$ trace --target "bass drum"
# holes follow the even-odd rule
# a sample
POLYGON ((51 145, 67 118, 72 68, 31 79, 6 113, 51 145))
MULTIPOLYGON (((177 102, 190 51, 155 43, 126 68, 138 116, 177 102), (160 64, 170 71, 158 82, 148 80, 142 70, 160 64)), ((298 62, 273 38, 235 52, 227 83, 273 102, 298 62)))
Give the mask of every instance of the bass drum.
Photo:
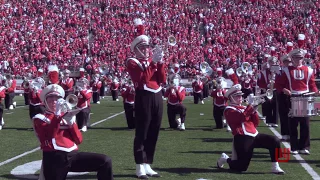
POLYGON ((316 97, 308 96, 310 97, 298 96, 292 96, 291 99, 291 112, 290 116, 293 117, 308 117, 315 116, 317 112, 314 106, 315 98, 316 97))

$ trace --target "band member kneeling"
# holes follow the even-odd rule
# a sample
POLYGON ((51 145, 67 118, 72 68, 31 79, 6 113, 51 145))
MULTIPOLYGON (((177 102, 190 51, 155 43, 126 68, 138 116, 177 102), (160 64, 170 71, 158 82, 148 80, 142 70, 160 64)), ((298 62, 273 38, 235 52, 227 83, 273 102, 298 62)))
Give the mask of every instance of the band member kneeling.
POLYGON ((226 162, 228 163, 231 170, 240 171, 246 171, 250 163, 253 153, 254 148, 264 148, 268 149, 271 157, 272 165, 272 172, 278 174, 285 173, 280 167, 276 156, 277 154, 280 158, 282 153, 276 153, 276 151, 280 151, 280 141, 277 137, 265 134, 259 133, 256 128, 259 123, 259 118, 256 109, 258 107, 258 103, 256 101, 252 93, 248 98, 249 105, 247 107, 241 105, 243 100, 241 88, 241 84, 237 84, 230 88, 225 95, 229 99, 230 103, 226 108, 224 114, 227 121, 231 128, 232 132, 234 136, 233 143, 234 150, 233 155, 237 155, 232 160, 229 156, 222 152, 221 158, 217 162, 217 167, 222 168, 226 162))
POLYGON ((42 114, 38 114, 32 118, 35 131, 40 142, 43 153, 43 173, 45 180, 65 180, 68 172, 77 172, 96 171, 98 180, 113 180, 112 165, 111 158, 105 155, 101 154, 85 152, 78 152, 78 145, 82 143, 82 136, 75 121, 75 116, 66 118, 64 115, 69 113, 64 113, 62 110, 66 103, 63 99, 65 95, 64 89, 60 86, 56 84, 52 84, 43 89, 40 95, 42 103, 43 101, 46 108, 46 112, 42 114))
POLYGON ((177 128, 182 131, 186 130, 185 129, 185 123, 186 113, 187 109, 186 108, 182 103, 185 98, 185 89, 183 86, 179 86, 179 82, 180 78, 174 78, 177 76, 175 75, 171 75, 173 76, 170 83, 170 87, 166 90, 164 97, 168 98, 167 103, 167 112, 169 123, 170 128, 177 128), (179 116, 181 117, 176 120, 176 114, 177 114, 181 115, 179 116), (176 82, 177 83, 172 82, 175 80, 176 82))

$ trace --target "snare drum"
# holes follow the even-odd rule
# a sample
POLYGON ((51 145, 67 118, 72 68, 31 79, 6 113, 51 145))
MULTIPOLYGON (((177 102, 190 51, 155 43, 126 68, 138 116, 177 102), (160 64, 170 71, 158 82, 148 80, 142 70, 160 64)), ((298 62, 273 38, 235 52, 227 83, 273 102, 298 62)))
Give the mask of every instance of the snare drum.
POLYGON ((315 98, 316 97, 308 96, 296 96, 292 95, 291 100, 291 117, 309 117, 314 116, 316 115, 316 111, 314 106, 315 98))

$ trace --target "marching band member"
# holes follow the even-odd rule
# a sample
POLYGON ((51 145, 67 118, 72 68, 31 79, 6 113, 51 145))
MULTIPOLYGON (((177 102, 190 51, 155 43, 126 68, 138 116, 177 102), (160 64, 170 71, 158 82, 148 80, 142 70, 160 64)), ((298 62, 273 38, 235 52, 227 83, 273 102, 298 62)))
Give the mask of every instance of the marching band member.
POLYGON ((48 73, 47 75, 49 80, 48 84, 59 84, 59 70, 57 65, 49 65, 48 68, 48 73))
POLYGON ((78 152, 78 145, 82 143, 82 136, 75 121, 75 117, 63 116, 66 115, 62 111, 65 102, 63 99, 65 95, 64 89, 60 86, 56 84, 52 84, 43 89, 40 95, 41 101, 45 103, 46 112, 42 114, 38 114, 33 117, 33 123, 36 134, 40 142, 43 153, 42 166, 43 173, 45 180, 65 180, 68 172, 84 172, 86 171, 97 172, 97 178, 100 180, 113 180, 112 165, 111 158, 106 155, 86 152, 78 152))
MULTIPOLYGON (((289 126, 289 119, 288 115, 290 107, 290 98, 288 95, 284 94, 284 92, 280 90, 281 91, 277 91, 278 93, 277 99, 278 105, 278 109, 280 121, 280 126, 281 130, 282 140, 286 140, 285 141, 290 139, 289 126)), ((280 71, 279 75, 276 76, 275 84, 279 83, 278 82, 278 80, 281 76, 283 72, 284 73, 282 69, 292 65, 292 63, 290 57, 289 58, 288 54, 292 49, 293 44, 290 42, 288 42, 287 45, 287 54, 283 55, 280 60, 281 60, 282 64, 282 68, 280 71)))
POLYGON ((141 179, 146 179, 150 176, 160 176, 157 172, 153 171, 150 165, 153 163, 154 155, 161 124, 163 111, 163 103, 161 91, 161 84, 166 82, 165 64, 162 59, 163 53, 159 47, 155 48, 155 50, 152 54, 148 36, 144 35, 143 26, 141 20, 136 20, 139 36, 136 37, 132 43, 130 48, 135 54, 137 58, 128 58, 126 62, 127 69, 136 89, 135 102, 134 100, 135 108, 136 132, 134 142, 134 154, 136 166, 136 176, 141 179))
POLYGON ((86 132, 89 121, 90 109, 90 103, 92 96, 92 90, 86 88, 89 86, 89 81, 84 78, 83 78, 79 80, 76 86, 76 94, 78 98, 77 108, 82 110, 76 115, 76 117, 77 125, 82 132, 86 132))
POLYGON ((68 95, 73 93, 73 87, 74 83, 73 78, 70 78, 70 72, 71 74, 70 70, 66 69, 64 72, 64 75, 60 83, 60 84, 63 88, 65 91, 65 97, 69 96, 68 95))
POLYGON ((127 86, 123 87, 121 91, 121 96, 123 97, 123 101, 125 113, 127 124, 129 129, 134 129, 135 127, 134 111, 134 107, 135 91, 134 87, 131 80, 128 80, 128 82, 127 86))
POLYGON ((3 106, 2 101, 5 97, 5 93, 6 89, 4 86, 0 86, 0 130, 2 130, 3 125, 4 127, 3 112, 3 106))
MULTIPOLYGON (((265 99, 266 100, 262 105, 262 113, 266 118, 266 122, 268 126, 278 127, 276 126, 278 126, 276 122, 276 103, 274 98, 273 97, 270 101, 266 96, 265 99)), ((259 87, 260 89, 261 87, 261 94, 265 94, 267 90, 270 86, 270 84, 272 81, 272 75, 270 69, 270 65, 267 61, 266 63, 262 65, 262 69, 258 77, 257 83, 259 87)), ((275 58, 273 57, 268 57, 271 58, 275 58)))
POLYGON ((278 174, 283 174, 284 172, 280 167, 278 162, 276 160, 276 155, 282 155, 275 151, 280 149, 280 141, 277 137, 261 133, 258 132, 256 128, 259 124, 259 119, 258 115, 256 111, 258 104, 255 100, 252 94, 248 96, 249 106, 242 106, 243 98, 240 84, 235 84, 226 92, 225 97, 229 99, 229 104, 224 111, 224 115, 226 119, 232 130, 233 137, 233 142, 234 152, 237 158, 233 159, 229 158, 228 154, 222 153, 220 158, 217 162, 217 167, 222 168, 226 162, 231 170, 240 171, 246 171, 249 165, 254 152, 254 148, 265 148, 269 150, 270 155, 272 163, 272 172, 278 174))
MULTIPOLYGON (((221 81, 223 81, 220 76, 220 78, 217 78, 216 83, 216 89, 212 91, 211 96, 213 99, 213 116, 216 124, 216 128, 218 129, 222 129, 223 127, 223 113, 225 108, 227 104, 227 97, 226 99, 224 95, 225 95, 226 91, 224 87, 224 82, 221 81)), ((231 130, 229 126, 228 127, 228 131, 231 130)))
POLYGON ((101 81, 102 85, 101 83, 100 94, 100 99, 104 99, 105 94, 106 92, 105 91, 107 83, 107 81, 106 83, 107 78, 104 74, 101 78, 101 81))
POLYGON ((168 99, 167 102, 167 112, 169 123, 170 128, 177 128, 181 131, 185 131, 185 123, 186 113, 187 109, 186 108, 182 103, 185 98, 185 88, 182 86, 180 86, 180 76, 176 77, 176 76, 174 73, 170 79, 169 86, 166 91, 164 96, 168 99), (180 119, 179 117, 176 121, 176 114, 180 114, 180 119))
POLYGON ((23 77, 22 87, 24 91, 24 99, 25 105, 29 105, 30 101, 29 99, 30 87, 29 89, 30 84, 29 80, 24 76, 23 77))
POLYGON ((113 101, 119 101, 118 96, 118 89, 120 85, 120 84, 117 78, 115 78, 111 84, 110 88, 113 101))
POLYGON ((13 103, 13 99, 15 96, 15 92, 14 92, 16 88, 16 81, 12 75, 6 76, 9 78, 7 79, 6 80, 6 84, 5 82, 6 90, 5 103, 5 107, 6 109, 10 109, 10 110, 14 108, 16 104, 15 103, 14 101, 13 103))
POLYGON ((242 83, 241 81, 242 89, 243 94, 244 92, 243 98, 246 99, 248 95, 253 93, 252 90, 252 81, 249 75, 250 74, 244 74, 243 79, 242 83))
POLYGON ((99 79, 99 74, 94 74, 93 77, 93 82, 92 80, 91 85, 93 93, 92 97, 93 99, 93 103, 98 104, 100 104, 100 89, 102 85, 102 83, 99 79))
POLYGON ((200 76, 197 75, 195 80, 192 84, 193 89, 194 103, 194 104, 198 104, 199 98, 200 100, 202 105, 203 103, 204 105, 203 96, 203 83, 200 79, 200 76))
POLYGON ((43 88, 45 87, 34 86, 32 82, 29 87, 30 91, 29 96, 30 103, 29 104, 29 115, 31 120, 36 114, 40 114, 45 112, 45 108, 40 98, 40 95, 42 91, 42 87, 43 88))
MULTIPOLYGON (((294 50, 289 53, 289 57, 290 57, 294 66, 289 66, 283 69, 283 73, 279 78, 276 85, 277 90, 291 97, 297 97, 301 96, 305 93, 314 92, 318 95, 319 93, 318 89, 315 83, 315 78, 313 73, 313 69, 307 66, 302 65, 303 60, 305 55, 305 50, 300 48, 294 50)), ((289 125, 291 152, 294 154, 302 153, 300 154, 310 154, 309 149, 310 151, 310 129, 309 125, 310 119, 309 117, 289 117, 289 125), (297 127, 300 122, 300 138, 298 141, 298 132, 297 127)))

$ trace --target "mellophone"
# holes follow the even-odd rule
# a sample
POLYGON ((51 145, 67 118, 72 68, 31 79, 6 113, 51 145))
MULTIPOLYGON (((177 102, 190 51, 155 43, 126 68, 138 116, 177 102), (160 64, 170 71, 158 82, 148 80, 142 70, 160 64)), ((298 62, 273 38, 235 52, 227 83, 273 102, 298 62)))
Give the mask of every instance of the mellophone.
POLYGON ((313 92, 309 92, 311 93, 307 93, 298 95, 291 95, 290 101, 291 99, 291 109, 289 113, 289 117, 309 117, 318 115, 318 109, 315 108, 315 93, 313 92))

